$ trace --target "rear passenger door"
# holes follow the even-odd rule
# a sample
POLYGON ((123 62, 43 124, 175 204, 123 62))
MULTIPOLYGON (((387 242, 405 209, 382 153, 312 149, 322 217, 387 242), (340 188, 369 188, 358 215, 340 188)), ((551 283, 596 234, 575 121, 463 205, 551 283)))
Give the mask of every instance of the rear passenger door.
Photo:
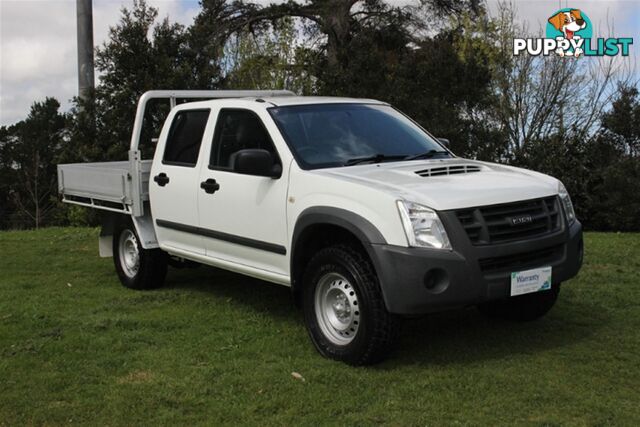
POLYGON ((285 250, 287 236, 286 221, 287 174, 288 169, 285 164, 282 176, 278 178, 242 174, 234 172, 232 165, 234 154, 243 149, 264 149, 271 153, 276 162, 281 162, 270 136, 261 118, 253 110, 234 108, 222 108, 218 114, 213 141, 210 145, 209 164, 201 167, 200 183, 214 182, 220 187, 212 194, 201 189, 199 199, 200 222, 207 256, 283 275, 288 275, 288 263, 285 250))
POLYGON ((204 255, 204 247, 203 240, 197 232, 199 221, 197 200, 198 196, 199 162, 203 139, 207 133, 207 125, 211 109, 184 109, 176 112, 168 129, 162 129, 168 134, 160 136, 160 141, 166 141, 164 145, 159 145, 154 157, 149 185, 149 190, 152 214, 155 221, 158 240, 162 249, 184 251, 204 255))

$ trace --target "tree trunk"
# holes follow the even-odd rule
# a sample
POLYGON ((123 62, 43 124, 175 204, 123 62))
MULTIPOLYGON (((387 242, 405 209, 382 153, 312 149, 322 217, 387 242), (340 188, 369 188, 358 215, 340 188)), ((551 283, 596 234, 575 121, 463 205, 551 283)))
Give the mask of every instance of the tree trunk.
POLYGON ((34 160, 34 184, 35 218, 35 228, 37 229, 39 228, 40 220, 39 197, 38 180, 39 158, 39 153, 40 152, 36 151, 34 160))
POLYGON ((352 20, 350 12, 352 7, 355 2, 342 0, 332 0, 328 4, 323 21, 322 29, 327 35, 327 59, 329 67, 334 67, 344 65, 340 54, 348 43, 351 30, 352 20))

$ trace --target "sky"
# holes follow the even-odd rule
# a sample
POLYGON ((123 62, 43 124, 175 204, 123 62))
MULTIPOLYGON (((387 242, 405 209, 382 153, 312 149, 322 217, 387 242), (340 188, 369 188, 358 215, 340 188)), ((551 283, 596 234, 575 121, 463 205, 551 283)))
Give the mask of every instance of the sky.
MULTIPOLYGON (((41 101, 47 96, 56 97, 61 103, 64 111, 70 107, 70 99, 77 94, 76 0, 0 0, 0 125, 9 125, 25 118, 32 103, 37 100, 41 101)), ((530 29, 535 30, 546 24, 547 18, 560 7, 578 8, 587 13, 594 25, 594 37, 610 36, 604 33, 611 28, 614 37, 633 37, 635 44, 631 48, 630 61, 640 69, 640 0, 512 0, 518 10, 513 20, 526 23, 530 29)), ((109 27, 117 24, 122 6, 131 6, 133 0, 93 0, 94 45, 99 46, 107 39, 109 27)), ((189 25, 199 10, 198 0, 147 0, 149 4, 159 9, 159 19, 168 16, 171 21, 189 25)), ((497 13, 500 4, 498 0, 488 0, 490 13, 497 13)), ((390 3, 406 4, 412 0, 389 0, 390 3)), ((266 4, 270 0, 259 0, 256 2, 266 4)))

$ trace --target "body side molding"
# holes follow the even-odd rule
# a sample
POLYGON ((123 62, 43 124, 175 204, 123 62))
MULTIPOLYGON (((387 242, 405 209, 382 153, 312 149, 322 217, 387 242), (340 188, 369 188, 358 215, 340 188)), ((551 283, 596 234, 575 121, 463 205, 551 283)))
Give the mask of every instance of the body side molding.
POLYGON ((282 255, 286 255, 286 249, 284 246, 239 236, 217 231, 160 219, 156 219, 156 224, 157 226, 171 229, 188 233, 195 234, 220 240, 265 251, 282 255))

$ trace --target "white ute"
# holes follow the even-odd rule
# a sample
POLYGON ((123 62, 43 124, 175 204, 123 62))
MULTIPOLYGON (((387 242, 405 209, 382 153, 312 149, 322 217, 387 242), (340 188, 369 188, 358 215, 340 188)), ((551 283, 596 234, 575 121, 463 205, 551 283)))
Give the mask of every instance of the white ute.
POLYGON ((105 211, 99 245, 101 256, 112 256, 122 285, 138 290, 162 287, 169 262, 197 262, 291 287, 296 302, 302 307, 311 340, 322 355, 356 365, 380 361, 391 349, 402 318, 476 304, 484 314, 518 321, 533 320, 545 314, 556 301, 561 283, 578 274, 583 256, 582 230, 565 188, 557 179, 524 169, 459 158, 448 150, 448 141, 435 138, 392 106, 376 100, 295 96, 287 91, 150 91, 141 96, 133 130, 128 161, 58 165, 59 189, 64 201, 105 211), (153 160, 142 159, 138 146, 147 102, 156 98, 168 99, 172 107, 157 141, 153 160), (206 99, 176 105, 177 100, 206 99))

